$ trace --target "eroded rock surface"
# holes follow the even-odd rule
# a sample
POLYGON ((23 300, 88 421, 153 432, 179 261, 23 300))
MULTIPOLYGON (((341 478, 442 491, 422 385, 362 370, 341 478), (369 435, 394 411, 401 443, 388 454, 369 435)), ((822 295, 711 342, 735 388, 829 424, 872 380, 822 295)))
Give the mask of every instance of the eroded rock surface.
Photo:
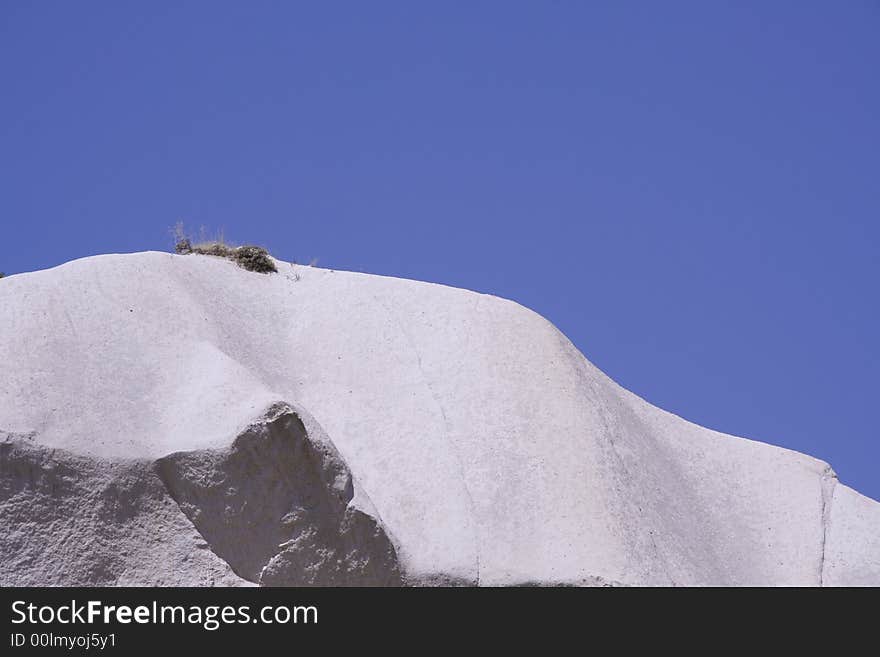
POLYGON ((278 274, 254 275, 219 257, 142 253, 89 257, 48 270, 6 277, 0 291, 0 584, 409 585, 880 585, 880 505, 840 483, 828 464, 807 455, 706 429, 662 410, 622 388, 593 365, 549 321, 511 301, 441 285, 277 263, 278 274))
POLYGON ((376 519, 350 505, 355 492, 351 474, 331 445, 310 440, 302 421, 288 405, 278 404, 269 409, 265 418, 247 428, 227 449, 176 453, 158 460, 158 471, 168 490, 211 547, 240 576, 252 582, 272 586, 334 585, 357 586, 388 586, 401 584, 393 545, 376 519))
POLYGON ((34 444, 27 436, 6 435, 0 445, 0 583, 4 586, 95 586, 130 585, 185 586, 239 585, 244 583, 210 548, 170 496, 148 460, 97 459, 34 444))
POLYGON ((175 586, 220 585, 309 586, 313 585, 394 586, 402 584, 395 549, 379 521, 352 505, 355 483, 335 449, 327 441, 312 441, 295 410, 279 402, 241 433, 228 448, 175 453, 156 460, 87 457, 35 444, 31 435, 6 434, 0 445, 0 531, 0 583, 6 586, 73 585, 152 585, 175 586))

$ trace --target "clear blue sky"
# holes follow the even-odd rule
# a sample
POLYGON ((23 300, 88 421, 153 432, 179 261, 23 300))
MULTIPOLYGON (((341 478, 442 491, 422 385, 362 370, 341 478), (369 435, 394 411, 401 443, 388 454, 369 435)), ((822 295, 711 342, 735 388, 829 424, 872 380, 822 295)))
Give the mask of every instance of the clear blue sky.
POLYGON ((599 368, 651 402, 706 426, 807 452, 831 462, 844 482, 880 500, 878 405, 880 313, 880 4, 870 0, 811 2, 535 2, 5 2, 0 5, 0 269, 11 273, 43 268, 92 254, 171 248, 167 229, 177 220, 220 228, 233 240, 266 244, 276 256, 332 267, 441 282, 513 298, 550 318, 599 368))

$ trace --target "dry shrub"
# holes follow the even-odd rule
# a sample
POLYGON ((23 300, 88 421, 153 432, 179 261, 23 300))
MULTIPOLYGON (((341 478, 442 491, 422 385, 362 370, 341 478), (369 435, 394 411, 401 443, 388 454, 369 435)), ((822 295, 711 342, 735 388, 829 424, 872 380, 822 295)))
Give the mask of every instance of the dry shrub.
POLYGON ((278 272, 273 260, 266 249, 258 246, 248 245, 236 247, 228 245, 223 237, 222 231, 216 239, 206 240, 206 231, 203 226, 200 231, 201 240, 194 245, 186 232, 182 222, 178 222, 172 230, 175 241, 175 252, 182 255, 196 254, 227 258, 233 261, 246 270, 261 273, 278 272))

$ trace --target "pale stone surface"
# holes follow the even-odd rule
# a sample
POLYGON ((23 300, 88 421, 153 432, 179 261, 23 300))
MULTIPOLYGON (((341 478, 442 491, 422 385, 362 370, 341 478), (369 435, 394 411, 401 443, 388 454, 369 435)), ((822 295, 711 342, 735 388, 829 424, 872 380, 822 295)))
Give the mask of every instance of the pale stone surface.
POLYGON ((618 386, 590 363, 546 320, 512 301, 432 284, 278 263, 279 274, 257 275, 219 258, 150 253, 91 257, 45 271, 12 276, 0 282, 0 354, 5 372, 0 384, 0 584, 417 584, 880 585, 880 505, 839 484, 828 465, 805 455, 704 429, 654 407, 618 386))
POLYGON ((826 514, 828 521, 826 535, 823 583, 830 586, 852 586, 870 584, 876 586, 880 583, 880 504, 854 491, 846 486, 839 484, 833 490, 833 501, 826 514))

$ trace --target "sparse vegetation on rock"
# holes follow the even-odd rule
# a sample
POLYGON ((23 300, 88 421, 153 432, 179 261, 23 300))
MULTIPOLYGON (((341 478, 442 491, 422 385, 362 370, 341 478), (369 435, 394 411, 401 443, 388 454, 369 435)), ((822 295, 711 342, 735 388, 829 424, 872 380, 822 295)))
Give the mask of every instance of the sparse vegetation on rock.
POLYGON ((222 235, 212 240, 205 239, 205 228, 201 230, 201 240, 193 245, 191 238, 187 235, 182 222, 178 222, 172 231, 175 239, 175 253, 182 255, 194 254, 224 257, 233 261, 246 270, 261 273, 267 273, 278 272, 273 260, 265 248, 253 245, 236 246, 228 245, 222 235))
POLYGON ((277 269, 267 250, 261 247, 250 245, 246 245, 235 249, 232 256, 235 261, 242 267, 250 271, 254 271, 264 273, 276 272, 277 269))

